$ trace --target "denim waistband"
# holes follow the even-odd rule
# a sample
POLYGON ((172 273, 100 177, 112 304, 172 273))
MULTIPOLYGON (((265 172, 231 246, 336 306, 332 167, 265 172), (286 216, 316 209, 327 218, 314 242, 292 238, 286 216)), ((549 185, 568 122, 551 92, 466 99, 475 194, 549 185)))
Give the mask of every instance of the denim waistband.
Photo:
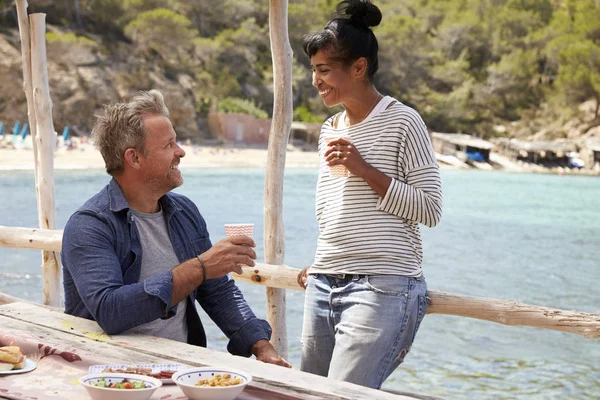
POLYGON ((327 277, 343 280, 361 279, 367 276, 369 276, 365 274, 321 274, 327 277))

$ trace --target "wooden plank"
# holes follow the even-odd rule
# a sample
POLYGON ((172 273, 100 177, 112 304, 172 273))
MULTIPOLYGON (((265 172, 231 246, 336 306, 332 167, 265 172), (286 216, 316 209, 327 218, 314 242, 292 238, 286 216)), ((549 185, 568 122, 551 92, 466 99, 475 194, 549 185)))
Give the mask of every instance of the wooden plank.
MULTIPOLYGON (((52 103, 49 92, 48 74, 46 61, 45 20, 45 14, 38 13, 30 15, 31 44, 31 68, 33 91, 33 102, 35 110, 36 126, 36 135, 35 139, 38 157, 35 167, 37 172, 38 217, 40 228, 49 229, 54 229, 56 217, 54 189, 54 155, 56 135, 53 124, 52 115, 52 103)), ((58 253, 50 251, 42 251, 43 299, 44 304, 55 306, 61 306, 60 264, 58 253)))
POLYGON ((306 398, 351 399, 414 399, 414 397, 402 396, 367 388, 269 364, 212 350, 154 337, 138 334, 132 332, 120 335, 107 336, 95 322, 65 314, 57 310, 26 303, 13 303, 0 306, 0 316, 28 323, 51 330, 57 335, 68 334, 80 339, 85 338, 117 347, 118 351, 129 350, 138 352, 156 359, 163 359, 189 365, 234 366, 240 369, 249 371, 256 382, 266 385, 273 390, 306 398))
MULTIPOLYGON (((282 206, 283 208, 283 179, 287 146, 291 127, 292 117, 292 53, 288 35, 288 0, 269 0, 269 28, 273 67, 274 95, 273 117, 271 126, 269 139, 264 201, 264 255, 266 263, 278 265, 283 264, 285 250, 282 206)), ((267 287, 267 318, 273 330, 271 342, 282 357, 287 358, 286 298, 284 290, 271 287, 267 287)))

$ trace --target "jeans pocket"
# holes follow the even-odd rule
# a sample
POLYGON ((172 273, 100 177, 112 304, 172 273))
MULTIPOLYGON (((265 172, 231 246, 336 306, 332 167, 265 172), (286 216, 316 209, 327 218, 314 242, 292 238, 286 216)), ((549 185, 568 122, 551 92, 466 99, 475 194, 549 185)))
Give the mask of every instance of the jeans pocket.
POLYGON ((430 298, 426 295, 418 295, 418 308, 416 320, 414 329, 412 333, 412 339, 410 343, 412 345, 416 336, 416 334, 425 315, 427 311, 430 302, 430 298))
POLYGON ((401 350, 393 366, 392 370, 403 362, 404 358, 409 352, 416 337, 417 332, 423 319, 428 307, 429 297, 425 295, 417 295, 417 299, 411 304, 409 304, 406 311, 409 313, 404 328, 401 340, 401 350))
POLYGON ((365 278, 365 284, 367 288, 377 293, 394 296, 407 296, 408 290, 408 278, 396 275, 370 275, 365 278))

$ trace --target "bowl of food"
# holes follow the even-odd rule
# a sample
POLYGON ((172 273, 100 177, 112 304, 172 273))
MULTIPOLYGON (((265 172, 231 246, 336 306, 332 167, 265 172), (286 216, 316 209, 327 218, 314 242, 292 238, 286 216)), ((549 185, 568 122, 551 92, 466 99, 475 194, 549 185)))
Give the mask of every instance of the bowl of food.
POLYGON ((94 400, 148 400, 152 395, 162 384, 160 380, 147 376, 117 373, 98 373, 84 376, 79 379, 79 383, 84 386, 90 396, 94 400))
POLYGON ((252 381, 251 375, 241 371, 229 368, 213 367, 197 367, 184 369, 173 374, 172 379, 189 399, 194 400, 233 400, 242 392, 248 383, 252 381))

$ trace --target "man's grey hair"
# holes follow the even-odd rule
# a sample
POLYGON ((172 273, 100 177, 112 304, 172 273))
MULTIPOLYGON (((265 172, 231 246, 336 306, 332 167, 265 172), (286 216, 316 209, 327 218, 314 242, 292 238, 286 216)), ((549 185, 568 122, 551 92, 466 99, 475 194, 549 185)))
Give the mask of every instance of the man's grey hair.
POLYGON ((121 174, 124 169, 124 153, 129 148, 133 148, 145 155, 145 135, 143 121, 143 115, 161 115, 169 118, 169 112, 165 104, 162 93, 157 90, 141 91, 141 92, 130 100, 126 102, 122 102, 106 105, 101 115, 97 115, 96 120, 91 133, 95 146, 100 152, 105 162, 106 170, 108 174, 113 176, 121 174))

